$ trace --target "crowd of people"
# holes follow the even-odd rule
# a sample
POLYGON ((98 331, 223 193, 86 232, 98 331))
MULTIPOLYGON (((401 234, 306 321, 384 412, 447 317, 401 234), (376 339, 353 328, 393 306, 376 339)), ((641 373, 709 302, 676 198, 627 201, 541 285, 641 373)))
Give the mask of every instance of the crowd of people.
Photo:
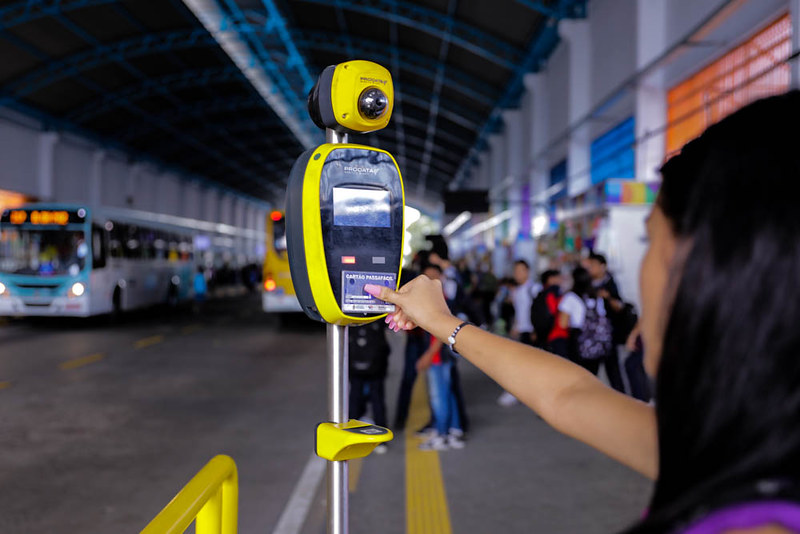
MULTIPOLYGON (((441 282, 444 296, 451 313, 482 328, 558 355, 583 367, 597 376, 602 366, 610 387, 644 401, 650 401, 650 385, 643 368, 641 346, 638 340, 637 318, 633 305, 623 300, 605 257, 598 253, 591 253, 574 265, 569 264, 534 275, 527 260, 518 259, 510 267, 511 277, 499 278, 493 273, 488 259, 476 262, 476 269, 465 258, 451 263, 446 242, 434 240, 431 249, 417 252, 410 268, 403 271, 401 285, 420 275, 441 282)), ((412 430, 425 439, 419 444, 422 449, 439 451, 464 448, 469 421, 459 375, 457 354, 446 344, 419 328, 406 332, 403 368, 392 427, 398 431, 404 430, 408 417, 412 389, 419 373, 426 373, 430 404, 431 418, 422 428, 412 430)), ((350 336, 350 417, 359 419, 369 413, 378 425, 387 426, 385 387, 390 352, 383 325, 373 324, 353 329, 350 336)), ((497 401, 502 406, 511 406, 519 401, 510 393, 504 391, 497 401)), ((382 445, 377 452, 385 452, 388 448, 382 445)))
MULTIPOLYGON (((366 284, 365 292, 397 307, 387 318, 390 329, 398 333, 419 327, 442 339, 557 430, 584 443, 655 481, 650 504, 625 534, 776 533, 800 532, 800 393, 800 329, 800 283, 800 219, 796 208, 800 167, 795 138, 773 125, 800 115, 800 92, 793 91, 750 104, 712 126, 663 164, 660 192, 646 223, 648 245, 640 271, 641 319, 628 336, 631 340, 639 330, 645 347, 644 368, 654 380, 658 400, 652 405, 622 394, 605 385, 591 373, 601 364, 611 367, 616 363, 604 353, 627 329, 615 333, 615 323, 626 316, 624 302, 612 292, 611 278, 594 271, 596 264, 605 267, 601 257, 588 258, 573 268, 570 290, 556 299, 554 327, 567 329, 565 357, 495 335, 452 314, 443 296, 441 283, 419 276, 396 291, 383 286, 366 284)), ((557 350, 553 331, 547 337, 550 350, 557 350)), ((531 338, 540 343, 534 327, 531 338)))

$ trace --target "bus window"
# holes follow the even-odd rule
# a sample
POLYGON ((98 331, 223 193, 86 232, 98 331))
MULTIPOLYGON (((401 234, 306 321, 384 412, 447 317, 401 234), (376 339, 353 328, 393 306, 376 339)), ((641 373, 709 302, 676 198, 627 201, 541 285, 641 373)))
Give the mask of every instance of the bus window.
POLYGON ((123 225, 110 221, 106 223, 106 228, 109 232, 109 256, 112 258, 120 258, 124 257, 122 241, 123 243, 123 225))
POLYGON ((156 234, 156 238, 154 242, 155 256, 156 259, 162 260, 166 258, 167 253, 166 251, 167 247, 166 234, 162 231, 158 231, 156 234))
POLYGON ((285 223, 285 217, 283 217, 278 221, 273 221, 273 244, 275 251, 281 253, 287 250, 286 232, 285 223))
POLYGON ((137 259, 142 257, 141 248, 140 235, 139 229, 133 225, 126 226, 125 238, 123 244, 125 257, 131 259, 137 259))
POLYGON ((106 263, 106 249, 103 229, 98 226, 92 226, 92 265, 94 269, 99 269, 105 267, 106 263))
POLYGON ((0 249, 3 253, 0 269, 3 273, 34 275, 76 275, 85 267, 85 259, 89 252, 84 231, 44 228, 10 227, 4 229, 0 237, 0 249))

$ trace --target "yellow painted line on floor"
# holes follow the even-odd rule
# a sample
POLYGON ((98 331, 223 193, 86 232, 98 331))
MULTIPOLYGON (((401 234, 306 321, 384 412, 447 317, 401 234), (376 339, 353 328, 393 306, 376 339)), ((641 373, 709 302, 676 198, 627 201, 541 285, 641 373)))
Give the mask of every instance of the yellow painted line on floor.
POLYGON ((8 381, 1 381, 0 384, 0 390, 6 389, 11 387, 12 383, 8 381))
POLYGON ((191 325, 183 327, 181 330, 181 334, 186 335, 193 333, 199 330, 201 326, 194 324, 196 325, 191 325))
POLYGON ((449 511, 438 451, 422 451, 417 447, 422 440, 414 435, 415 429, 419 429, 428 421, 430 413, 427 391, 427 382, 424 374, 420 374, 413 388, 409 416, 405 431, 406 467, 406 534, 452 534, 449 511))
POLYGON ((348 471, 349 475, 349 493, 355 493, 357 489, 363 464, 363 458, 360 458, 349 461, 349 467, 348 471))
POLYGON ((134 347, 137 349, 141 349, 160 343, 164 341, 164 335, 156 335, 141 339, 135 342, 134 347))
POLYGON ((90 355, 69 360, 59 364, 59 368, 63 370, 70 370, 82 367, 89 364, 97 362, 105 358, 106 355, 102 353, 96 353, 90 355))

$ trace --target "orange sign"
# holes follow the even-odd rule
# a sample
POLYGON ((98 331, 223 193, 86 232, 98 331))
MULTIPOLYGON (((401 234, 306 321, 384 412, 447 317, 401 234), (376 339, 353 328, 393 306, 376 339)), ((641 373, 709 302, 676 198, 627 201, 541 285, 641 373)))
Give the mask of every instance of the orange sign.
POLYGON ((10 213, 10 222, 13 224, 22 224, 26 222, 27 218, 27 212, 23 211, 15 210, 10 213))
MULTIPOLYGON (((30 223, 36 225, 67 225, 69 222, 69 213, 66 211, 56 211, 36 210, 31 212, 30 213, 30 223)), ((26 212, 22 211, 12 211, 11 216, 11 222, 15 224, 21 224, 25 222, 26 212)))

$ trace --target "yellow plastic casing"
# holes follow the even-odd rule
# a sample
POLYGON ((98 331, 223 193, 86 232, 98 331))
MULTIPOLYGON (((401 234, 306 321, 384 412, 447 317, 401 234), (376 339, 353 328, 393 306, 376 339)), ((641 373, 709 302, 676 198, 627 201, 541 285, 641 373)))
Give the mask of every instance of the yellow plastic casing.
POLYGON ((384 66, 368 61, 355 60, 336 65, 331 84, 331 103, 337 123, 350 130, 358 132, 370 132, 385 128, 388 124, 392 114, 394 101, 393 84, 390 72, 384 66), (365 117, 360 113, 358 103, 363 92, 370 88, 377 88, 384 92, 388 99, 388 106, 385 112, 378 118, 373 120, 365 117))
MULTIPOLYGON (((403 206, 405 206, 404 189, 399 168, 392 155, 388 152, 377 148, 354 144, 322 144, 314 151, 306 168, 302 194, 303 212, 303 236, 305 247, 308 277, 317 310, 325 322, 343 326, 355 324, 366 324, 386 316, 386 314, 369 317, 356 317, 345 314, 338 304, 330 284, 323 240, 319 192, 323 166, 328 156, 333 150, 351 148, 370 150, 387 154, 393 161, 400 179, 403 206)), ((399 285, 402 263, 398 268, 396 290, 399 285)), ((401 240, 401 252, 405 244, 405 231, 401 240)), ((404 214, 401 228, 405 229, 404 214)))
POLYGON ((317 426, 316 439, 316 452, 318 456, 330 461, 345 461, 368 456, 379 444, 393 440, 393 433, 388 429, 356 420, 351 420, 346 423, 322 423, 317 426))

